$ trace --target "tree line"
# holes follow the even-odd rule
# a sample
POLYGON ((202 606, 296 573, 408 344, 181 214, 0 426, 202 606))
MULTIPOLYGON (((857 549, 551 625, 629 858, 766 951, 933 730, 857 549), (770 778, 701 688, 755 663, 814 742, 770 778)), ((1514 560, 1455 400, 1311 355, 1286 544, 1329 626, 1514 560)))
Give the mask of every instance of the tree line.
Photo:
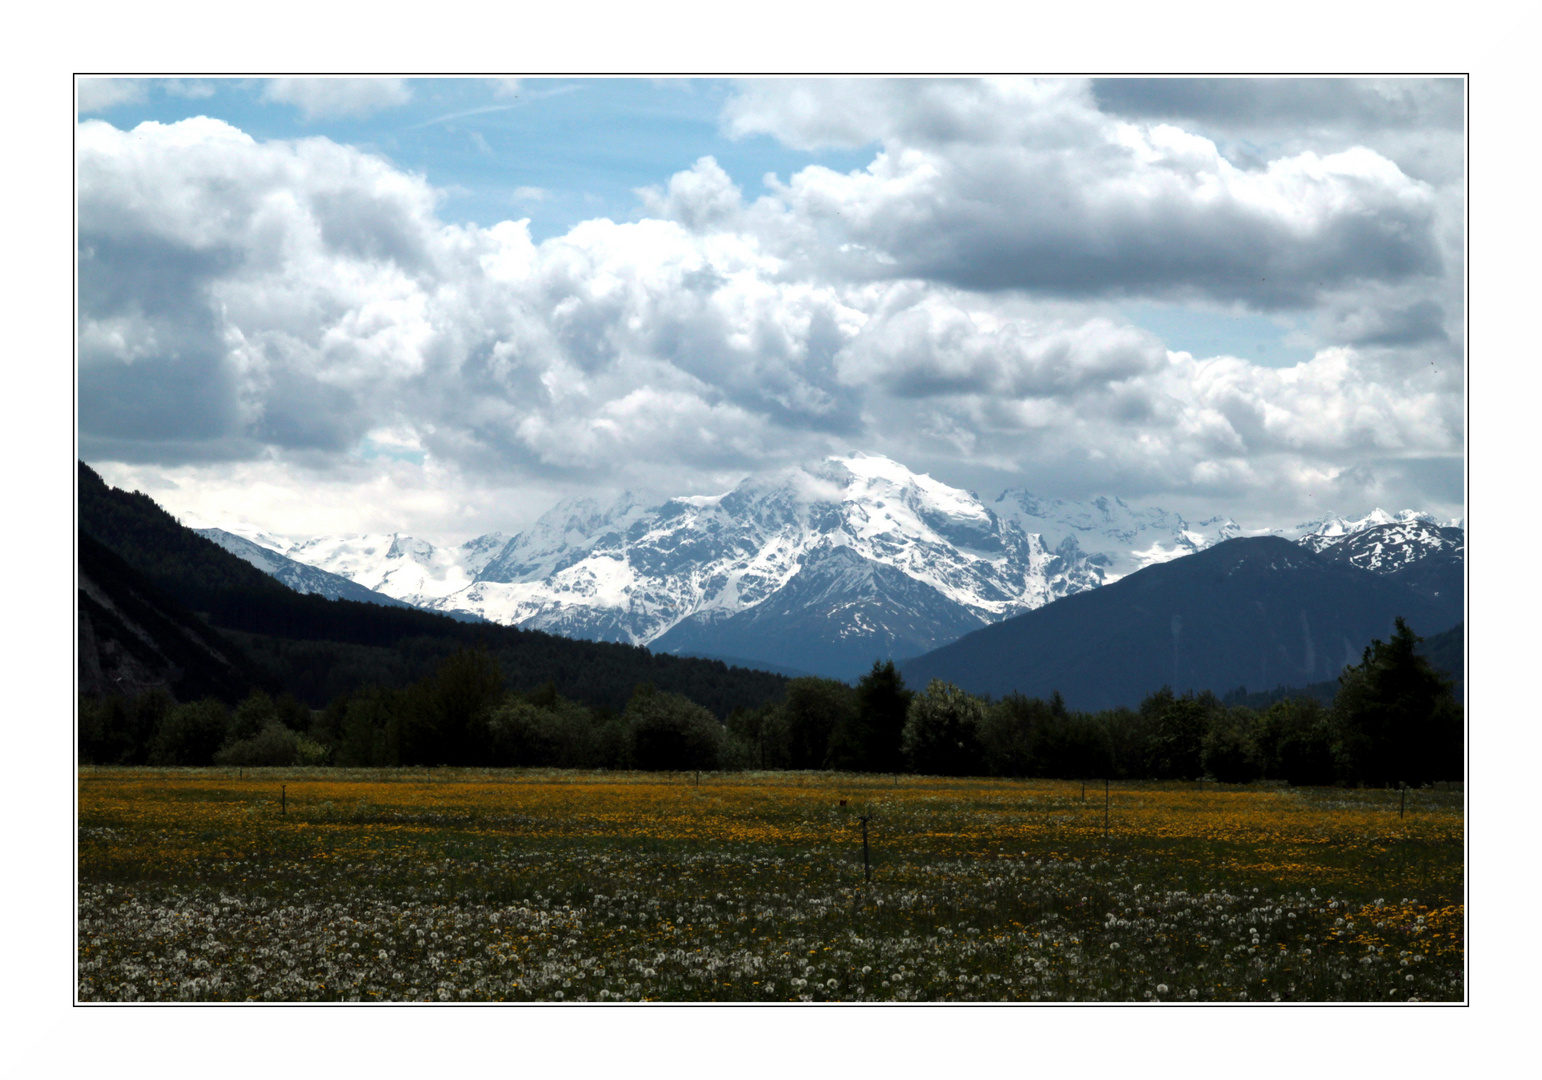
POLYGON ((781 701, 731 711, 723 722, 691 698, 642 682, 620 710, 585 705, 560 694, 554 682, 509 692, 496 656, 485 649, 462 649, 445 658, 432 674, 399 689, 372 685, 338 694, 322 709, 308 709, 292 696, 255 692, 232 710, 212 698, 179 705, 163 692, 81 701, 79 755, 85 763, 166 765, 515 766, 660 770, 824 769, 971 776, 1249 781, 1268 778, 1300 785, 1419 783, 1460 779, 1463 774, 1463 715, 1449 682, 1415 651, 1420 640, 1400 618, 1389 642, 1375 641, 1341 677, 1330 705, 1308 696, 1279 700, 1260 710, 1223 702, 1211 693, 1153 692, 1136 708, 1072 711, 1056 693, 1048 701, 1014 694, 997 700, 976 697, 938 679, 919 691, 907 688, 892 662, 877 663, 855 686, 814 676, 790 680, 781 701))

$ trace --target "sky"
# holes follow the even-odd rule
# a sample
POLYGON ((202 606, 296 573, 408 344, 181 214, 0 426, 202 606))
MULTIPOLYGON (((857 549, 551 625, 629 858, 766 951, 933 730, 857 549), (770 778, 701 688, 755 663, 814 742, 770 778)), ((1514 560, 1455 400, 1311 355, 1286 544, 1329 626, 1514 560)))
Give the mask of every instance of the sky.
POLYGON ((240 521, 292 536, 399 530, 442 543, 527 525, 563 497, 721 493, 747 474, 861 449, 991 498, 1008 486, 1077 500, 1105 493, 1203 518, 1222 512, 1255 529, 1378 507, 1464 514, 1465 83, 1460 79, 552 80, 81 79, 77 85, 78 452, 113 484, 146 491, 173 512, 203 521, 240 521))

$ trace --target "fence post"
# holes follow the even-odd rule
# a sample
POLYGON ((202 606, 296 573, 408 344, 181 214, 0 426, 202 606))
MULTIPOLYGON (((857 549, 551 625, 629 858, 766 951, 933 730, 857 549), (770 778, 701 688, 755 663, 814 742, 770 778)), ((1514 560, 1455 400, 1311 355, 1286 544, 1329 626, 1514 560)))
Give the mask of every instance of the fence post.
POLYGON ((1400 820, 1403 819, 1406 807, 1406 800, 1407 788, 1406 784, 1402 786, 1400 806, 1400 820))
POLYGON ((1110 802, 1109 789, 1109 780, 1105 778, 1105 840, 1109 835, 1109 806, 1110 802))
POLYGON ((281 815, 286 815, 286 805, 287 801, 286 794, 286 785, 281 785, 281 815))

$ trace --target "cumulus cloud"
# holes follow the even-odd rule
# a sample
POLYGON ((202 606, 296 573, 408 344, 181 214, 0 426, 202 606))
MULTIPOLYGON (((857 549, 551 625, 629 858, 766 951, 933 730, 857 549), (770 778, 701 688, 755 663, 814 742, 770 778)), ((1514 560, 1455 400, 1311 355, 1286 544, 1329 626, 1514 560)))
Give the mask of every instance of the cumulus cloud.
POLYGON ((292 105, 299 108, 307 121, 345 117, 360 118, 406 104, 413 97, 404 79, 389 78, 277 78, 268 80, 263 96, 268 101, 292 105))
POLYGON ((664 192, 656 187, 639 189, 637 193, 648 212, 658 217, 680 222, 694 230, 720 228, 737 217, 741 209, 741 191, 712 156, 704 156, 692 168, 671 177, 664 192))
POLYGON ((320 138, 264 142, 207 117, 122 131, 100 120, 79 125, 79 393, 82 454, 153 490, 157 476, 226 495, 285 475, 311 489, 401 500, 418 519, 502 528, 528 521, 573 488, 721 491, 746 472, 852 449, 872 449, 983 492, 1012 482, 1080 495, 1096 491, 1303 505, 1325 492, 1449 485, 1449 462, 1461 459, 1460 365, 1426 363, 1417 349, 1449 346, 1453 311, 1406 280, 1391 239, 1375 257, 1349 248, 1423 218, 1427 193, 1374 153, 1294 159, 1258 172, 1232 168, 1204 141, 1175 130, 1109 125, 1087 150, 1087 89, 1014 85, 971 93, 1040 95, 1042 114, 1026 120, 940 84, 910 114, 887 117, 877 91, 853 113, 897 143, 854 175, 807 169, 752 205, 715 159, 704 158, 643 195, 647 216, 635 222, 590 221, 537 245, 522 220, 483 228, 442 222, 430 184, 376 156, 320 138), (1158 232, 1191 250, 1150 253, 1198 292, 1264 302, 1311 291, 1332 250, 1354 271, 1394 280, 1339 290, 1321 316, 1340 344, 1291 369, 1177 353, 1068 282, 1094 271, 1051 267, 1048 229, 1069 261, 1132 260, 1117 276, 1132 290, 1156 272, 1139 255, 1158 232), (1031 226, 1007 220, 1002 186, 1076 194, 1070 211, 1022 209, 1031 226), (956 280, 964 247, 931 231, 974 237, 1013 285, 956 280), (1281 293, 1223 283, 1222 268, 1254 259, 1286 278, 1281 293), (1059 284, 1029 289, 1008 254, 1039 251, 1039 273, 1059 284), (1226 232, 1244 222, 1246 236, 1272 251, 1250 254, 1226 232), (1021 153, 1016 178, 984 168, 1021 153), (1065 162, 1043 149, 1059 137, 1065 162))
POLYGON ((776 184, 776 199, 764 209, 763 232, 819 261, 824 271, 859 277, 924 277, 975 290, 1022 289, 1067 296, 1124 296, 1240 303, 1263 310, 1306 306, 1334 287, 1441 275, 1434 192, 1376 152, 1357 146, 1327 155, 1306 151, 1246 169, 1228 160, 1213 141, 1168 124, 1132 123, 1099 111, 1085 83, 1028 81, 904 82, 827 80, 793 85, 753 84, 729 105, 726 124, 732 133, 769 133, 794 146, 881 144, 867 169, 845 173, 813 165, 776 184))
POLYGON ((1256 165, 1311 149, 1327 154, 1355 146, 1367 147, 1394 161, 1407 176, 1435 184, 1461 183, 1465 168, 1465 82, 1456 78, 1352 79, 1133 79, 1095 79, 1091 85, 1097 105, 1103 112, 1139 121, 1173 123, 1215 139, 1230 159, 1240 164, 1256 165))

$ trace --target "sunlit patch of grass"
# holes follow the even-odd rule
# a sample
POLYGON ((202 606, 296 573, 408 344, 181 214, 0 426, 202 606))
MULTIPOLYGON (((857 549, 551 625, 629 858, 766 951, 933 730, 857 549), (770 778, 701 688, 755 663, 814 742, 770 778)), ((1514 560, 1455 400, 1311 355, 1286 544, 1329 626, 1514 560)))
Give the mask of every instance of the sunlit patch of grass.
POLYGON ((1114 787, 1105 816, 1103 790, 1072 783, 775 773, 681 776, 521 770, 248 770, 240 780, 220 770, 82 770, 80 781, 80 997, 85 1000, 466 1000, 1461 1000, 1463 991, 1461 795, 1418 792, 1402 819, 1395 792, 1146 784, 1114 787), (858 816, 870 817, 872 883, 864 881, 858 816))

